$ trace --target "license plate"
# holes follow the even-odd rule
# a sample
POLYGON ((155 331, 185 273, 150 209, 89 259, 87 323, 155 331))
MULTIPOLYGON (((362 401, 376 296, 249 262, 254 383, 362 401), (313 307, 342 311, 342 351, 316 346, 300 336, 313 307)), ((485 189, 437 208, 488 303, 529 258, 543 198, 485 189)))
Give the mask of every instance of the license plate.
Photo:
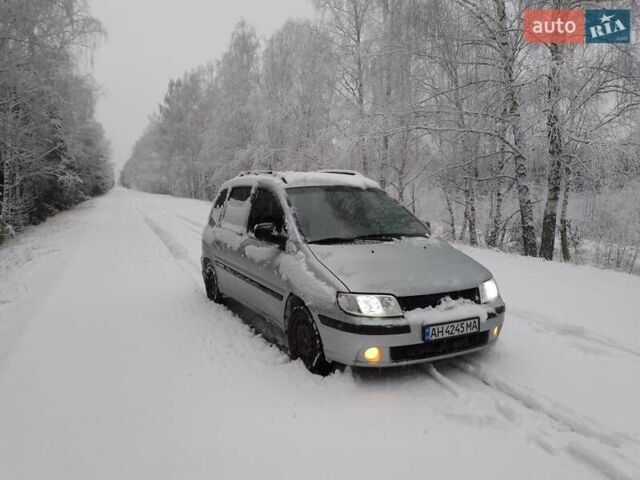
POLYGON ((479 318, 476 317, 448 323, 444 323, 433 325, 425 325, 423 328, 423 340, 426 342, 478 332, 479 330, 479 318))

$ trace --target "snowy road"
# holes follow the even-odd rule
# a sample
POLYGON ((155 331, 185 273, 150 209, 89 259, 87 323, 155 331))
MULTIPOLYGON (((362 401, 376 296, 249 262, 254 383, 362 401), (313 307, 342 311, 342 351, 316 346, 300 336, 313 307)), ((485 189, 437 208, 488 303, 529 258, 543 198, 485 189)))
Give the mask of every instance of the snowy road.
POLYGON ((462 248, 493 271, 508 305, 504 333, 495 348, 482 354, 430 366, 370 374, 348 370, 325 379, 313 376, 247 326, 253 319, 244 313, 244 322, 233 313, 206 300, 199 275, 200 233, 209 208, 208 203, 120 190, 59 215, 0 249, 0 479, 103 479, 306 478, 417 478, 513 478, 640 479, 640 277, 513 256, 491 251, 462 248))

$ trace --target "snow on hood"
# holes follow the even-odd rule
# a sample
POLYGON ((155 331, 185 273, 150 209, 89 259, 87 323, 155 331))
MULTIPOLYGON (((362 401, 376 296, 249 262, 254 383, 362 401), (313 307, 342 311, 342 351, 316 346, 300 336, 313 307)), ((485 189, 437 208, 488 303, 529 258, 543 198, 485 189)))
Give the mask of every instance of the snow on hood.
POLYGON ((317 258, 352 292, 367 293, 385 293, 403 296, 450 292, 476 287, 491 277, 491 273, 476 261, 445 242, 421 237, 415 237, 387 242, 363 242, 348 244, 333 244, 329 245, 309 244, 308 246, 317 258))
POLYGON ((404 313, 405 318, 409 324, 435 324, 477 317, 483 322, 488 318, 488 313, 493 312, 494 308, 484 305, 477 304, 467 299, 461 299, 453 300, 446 297, 438 306, 412 310, 404 313))

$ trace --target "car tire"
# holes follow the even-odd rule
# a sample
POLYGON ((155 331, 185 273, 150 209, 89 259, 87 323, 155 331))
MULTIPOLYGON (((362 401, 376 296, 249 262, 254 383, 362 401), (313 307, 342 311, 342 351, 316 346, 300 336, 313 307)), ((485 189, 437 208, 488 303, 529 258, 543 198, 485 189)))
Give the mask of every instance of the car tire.
POLYGON ((299 358, 302 360, 306 368, 311 372, 322 376, 326 376, 332 373, 334 369, 333 365, 326 360, 320 336, 317 327, 309 310, 303 304, 297 304, 291 308, 287 333, 288 333, 289 349, 292 360, 299 358))
POLYGON ((213 265, 210 263, 208 263, 203 274, 203 276, 207 298, 215 303, 222 304, 224 299, 219 289, 217 279, 213 265))

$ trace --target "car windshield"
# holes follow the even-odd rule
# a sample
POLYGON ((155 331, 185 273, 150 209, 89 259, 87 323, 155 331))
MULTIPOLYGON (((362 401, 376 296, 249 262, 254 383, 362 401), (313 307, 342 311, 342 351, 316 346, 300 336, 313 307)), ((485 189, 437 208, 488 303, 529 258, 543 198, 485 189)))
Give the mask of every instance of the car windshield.
POLYGON ((426 227, 406 209, 379 189, 365 189, 347 186, 314 186, 312 187, 295 187, 287 190, 289 203, 293 211, 302 234, 308 243, 338 243, 359 240, 382 240, 407 236, 427 236, 426 227))

